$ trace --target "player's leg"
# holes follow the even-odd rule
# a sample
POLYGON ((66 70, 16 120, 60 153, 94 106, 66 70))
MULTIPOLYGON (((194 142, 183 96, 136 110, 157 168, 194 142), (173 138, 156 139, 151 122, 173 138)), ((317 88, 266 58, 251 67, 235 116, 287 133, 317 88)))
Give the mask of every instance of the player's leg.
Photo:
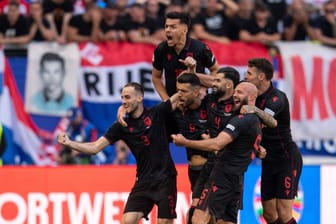
POLYGON ((192 224, 202 224, 207 223, 209 222, 211 217, 208 211, 209 210, 203 210, 205 211, 196 208, 192 217, 192 224))
POLYGON ((122 220, 122 224, 130 224, 139 223, 140 221, 144 216, 145 215, 141 212, 127 212, 123 214, 122 220))
POLYGON ((277 192, 279 187, 277 183, 277 164, 274 164, 274 162, 266 161, 262 161, 261 187, 261 195, 263 211, 263 216, 265 220, 268 224, 276 224, 280 221, 277 219, 279 219, 277 211, 277 205, 276 200, 277 192))
POLYGON ((153 198, 151 198, 155 201, 157 201, 156 206, 157 204, 157 223, 160 224, 173 224, 173 222, 177 215, 176 214, 177 189, 176 182, 176 176, 171 176, 159 182, 156 187, 152 189, 153 198))
POLYGON ((265 220, 268 224, 276 224, 278 223, 277 219, 278 220, 277 206, 276 199, 270 199, 272 200, 262 201, 263 212, 263 216, 265 220))
POLYGON ((286 224, 288 223, 292 224, 296 224, 297 223, 295 219, 294 219, 292 215, 292 211, 294 200, 292 199, 277 199, 277 205, 279 217, 282 222, 282 223, 286 224))
POLYGON ((282 181, 280 182, 285 183, 282 189, 277 196, 277 207, 279 218, 284 224, 290 223, 291 224, 296 224, 296 219, 292 216, 292 212, 294 201, 294 199, 297 194, 299 186, 299 180, 301 175, 302 167, 302 157, 298 150, 296 146, 293 146, 292 150, 290 150, 291 154, 287 167, 289 167, 281 176, 282 181))
POLYGON ((174 219, 159 218, 158 217, 157 224, 173 224, 174 219))

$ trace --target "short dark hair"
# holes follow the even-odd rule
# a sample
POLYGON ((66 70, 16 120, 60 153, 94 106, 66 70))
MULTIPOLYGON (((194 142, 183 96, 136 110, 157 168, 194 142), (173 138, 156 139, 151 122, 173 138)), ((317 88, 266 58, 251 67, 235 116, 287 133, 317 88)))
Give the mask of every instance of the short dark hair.
POLYGON ((65 70, 65 62, 63 58, 59 55, 55 53, 48 52, 44 54, 43 54, 40 60, 40 68, 43 68, 44 66, 44 62, 49 61, 56 61, 60 62, 63 70, 65 70))
POLYGON ((223 67, 218 70, 217 73, 218 75, 218 73, 222 73, 224 74, 224 78, 230 79, 233 83, 235 88, 238 83, 239 83, 240 79, 240 75, 238 71, 235 68, 228 66, 227 67, 223 67))
POLYGON ((248 61, 248 67, 254 67, 260 72, 264 73, 267 80, 271 80, 273 77, 274 70, 273 66, 271 62, 265 58, 253 58, 248 61))
POLYGON ((127 83, 124 87, 124 88, 127 87, 132 87, 134 88, 136 92, 141 93, 142 96, 144 96, 144 89, 142 85, 136 82, 129 82, 131 83, 127 83))
POLYGON ((182 24, 186 24, 189 28, 190 22, 190 18, 188 14, 183 12, 170 12, 166 14, 165 19, 165 20, 168 19, 179 19, 182 24))
POLYGON ((189 84, 193 87, 197 87, 201 86, 201 83, 199 78, 195 73, 187 72, 186 73, 182 73, 179 77, 178 75, 177 82, 180 83, 185 84, 189 84))

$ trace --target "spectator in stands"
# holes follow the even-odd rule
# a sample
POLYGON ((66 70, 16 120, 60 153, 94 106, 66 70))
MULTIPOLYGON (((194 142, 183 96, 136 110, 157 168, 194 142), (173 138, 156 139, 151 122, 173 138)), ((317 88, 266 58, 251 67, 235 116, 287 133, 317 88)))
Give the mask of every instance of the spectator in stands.
POLYGON ((157 21, 153 19, 146 16, 144 6, 135 2, 130 8, 129 19, 125 25, 128 38, 130 42, 135 43, 144 43, 156 45, 165 39, 164 29, 160 27, 157 21))
POLYGON ((284 40, 293 41, 291 40, 297 41, 308 40, 308 39, 312 40, 316 39, 314 31, 312 26, 312 22, 310 18, 309 12, 305 4, 302 0, 293 0, 289 8, 288 14, 285 16, 284 21, 284 27, 283 38, 284 40))
POLYGON ((43 83, 42 89, 34 95, 32 97, 32 105, 42 112, 56 111, 60 112, 64 111, 64 112, 75 104, 74 101, 74 97, 65 91, 63 82, 66 74, 65 63, 64 59, 59 55, 51 52, 47 52, 41 56, 40 63, 40 76, 43 83))
MULTIPOLYGON (((202 7, 202 2, 198 0, 187 0, 186 4, 183 9, 184 12, 189 14, 190 20, 190 27, 192 28, 196 20, 197 16, 201 13, 202 7)), ((194 34, 193 29, 190 29, 189 32, 190 37, 197 39, 197 36, 194 34)))
POLYGON ((128 9, 129 3, 128 5, 128 0, 115 0, 116 1, 114 3, 118 6, 119 10, 119 17, 123 18, 121 19, 126 19, 128 17, 129 11, 129 7, 128 9))
POLYGON ((65 44, 66 42, 66 32, 68 24, 69 21, 72 15, 74 9, 73 2, 68 0, 43 0, 43 11, 45 14, 47 19, 50 24, 56 35, 56 41, 61 44, 65 44))
POLYGON ((101 18, 100 12, 101 14, 101 12, 95 2, 90 2, 85 5, 85 14, 73 15, 70 20, 66 30, 67 34, 67 40, 76 42, 91 41, 95 42, 101 40, 101 36, 99 30, 99 26, 101 18))
POLYGON ((323 44, 334 47, 336 47, 336 5, 333 1, 329 0, 329 1, 325 2, 323 6, 323 15, 322 15, 316 19, 315 24, 315 28, 314 28, 316 35, 317 40, 318 40, 323 44))
POLYGON ((184 6, 184 11, 189 14, 189 15, 192 21, 200 12, 201 14, 202 6, 202 2, 198 0, 187 0, 185 7, 184 6))
POLYGON ((22 15, 20 14, 19 7, 20 6, 18 2, 13 1, 9 3, 8 8, 8 13, 0 16, 0 44, 7 44, 19 46, 20 45, 27 44, 30 40, 28 31, 27 22, 26 18, 22 15))
POLYGON ((261 0, 256 0, 254 8, 254 15, 251 20, 245 24, 242 28, 239 33, 239 39, 243 41, 250 42, 259 42, 265 44, 270 44, 275 41, 281 40, 281 34, 278 32, 276 23, 272 18, 269 10, 267 5, 261 0))
MULTIPOLYGON (((69 122, 66 132, 68 136, 77 141, 81 142, 94 141, 97 137, 97 130, 94 125, 84 118, 81 108, 76 107, 72 107, 67 111, 66 116, 69 122)), ((93 156, 76 152, 67 147, 62 147, 64 148, 60 151, 59 160, 59 164, 93 164, 98 163, 100 154, 93 156)), ((103 151, 102 154, 101 158, 104 158, 103 151)))
POLYGON ((144 3, 145 5, 145 13, 148 18, 151 18, 157 21, 160 27, 162 27, 164 24, 164 11, 166 7, 166 5, 164 5, 157 0, 148 0, 144 3))
POLYGON ((287 0, 263 0, 263 2, 267 5, 270 12, 271 16, 275 23, 279 32, 283 32, 282 27, 283 20, 286 14, 287 10, 287 0))
POLYGON ((101 37, 103 41, 125 41, 127 40, 127 36, 125 31, 123 27, 124 25, 121 20, 119 16, 119 9, 117 5, 113 3, 109 2, 103 10, 101 22, 100 20, 100 32, 102 32, 101 37))
POLYGON ((219 2, 223 4, 222 9, 219 9, 218 2, 217 0, 205 0, 205 7, 197 17, 196 17, 192 28, 196 38, 203 40, 207 40, 222 43, 229 43, 231 35, 230 30, 229 18, 232 18, 238 11, 238 5, 234 1, 230 0, 222 0, 219 2))
POLYGON ((115 148, 116 154, 115 158, 113 162, 114 165, 121 165, 130 164, 134 164, 136 163, 135 159, 126 143, 122 140, 120 140, 115 143, 115 148))
POLYGON ((29 16, 27 18, 29 30, 29 34, 31 38, 32 41, 50 41, 55 40, 55 34, 50 25, 50 24, 46 18, 44 17, 42 9, 42 5, 40 1, 35 1, 30 4, 29 16))
POLYGON ((20 14, 25 15, 27 15, 29 10, 29 2, 28 2, 24 0, 3 0, 1 1, 0 2, 0 14, 7 14, 8 12, 8 7, 10 2, 17 2, 19 4, 19 8, 20 14))
POLYGON ((243 27, 244 27, 247 22, 252 19, 254 9, 254 5, 252 0, 240 0, 237 2, 239 9, 236 15, 232 18, 230 22, 231 24, 231 39, 234 40, 239 40, 239 33, 242 28, 243 27))
MULTIPOLYGON (((167 6, 165 10, 165 15, 166 15, 171 12, 183 12, 184 10, 183 5, 180 0, 172 0, 167 6)), ((166 24, 163 24, 163 28, 165 25, 166 24)))

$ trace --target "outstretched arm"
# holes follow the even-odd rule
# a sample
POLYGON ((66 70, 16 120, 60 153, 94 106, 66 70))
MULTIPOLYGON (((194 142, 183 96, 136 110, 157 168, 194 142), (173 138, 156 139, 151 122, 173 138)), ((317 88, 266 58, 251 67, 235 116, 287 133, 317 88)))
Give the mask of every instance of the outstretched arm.
POLYGON ((204 151, 218 151, 222 149, 234 139, 227 133, 223 131, 221 131, 215 138, 211 138, 202 140, 192 140, 186 139, 183 135, 179 134, 175 135, 175 134, 171 135, 171 136, 175 145, 182 146, 197 149, 204 151))
POLYGON ((100 137, 98 140, 91 142, 78 142, 70 140, 67 134, 63 132, 58 135, 58 139, 57 139, 59 143, 76 151, 81 152, 87 154, 96 154, 101 151, 107 146, 111 143, 104 137, 100 137))

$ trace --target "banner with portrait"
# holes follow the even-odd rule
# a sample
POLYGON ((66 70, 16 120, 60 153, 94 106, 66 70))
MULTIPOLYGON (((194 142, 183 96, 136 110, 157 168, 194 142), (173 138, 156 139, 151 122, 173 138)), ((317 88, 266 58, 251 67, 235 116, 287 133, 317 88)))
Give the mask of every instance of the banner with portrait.
POLYGON ((25 108, 28 113, 52 116, 63 116, 69 108, 77 105, 78 99, 78 80, 80 69, 80 56, 78 46, 75 44, 61 45, 54 43, 31 43, 28 47, 28 58, 26 82, 25 95, 25 108))

